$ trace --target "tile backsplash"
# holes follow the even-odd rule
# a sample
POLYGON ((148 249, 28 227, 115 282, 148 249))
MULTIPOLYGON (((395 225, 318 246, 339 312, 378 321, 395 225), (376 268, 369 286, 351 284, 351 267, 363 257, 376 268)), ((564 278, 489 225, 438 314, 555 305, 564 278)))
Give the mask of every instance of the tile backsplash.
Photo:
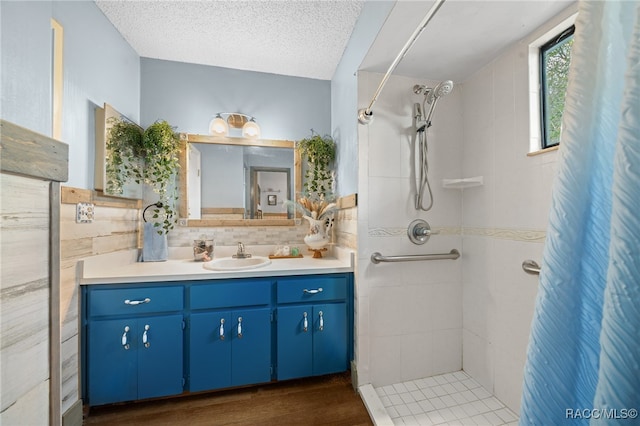
POLYGON ((298 225, 287 227, 283 226, 247 227, 206 227, 201 228, 181 227, 177 227, 168 234, 168 243, 170 247, 191 247, 194 239, 199 239, 201 235, 214 239, 216 245, 223 246, 231 246, 236 245, 240 241, 248 245, 276 245, 280 244, 297 245, 304 245, 303 239, 308 230, 308 224, 305 222, 298 225))

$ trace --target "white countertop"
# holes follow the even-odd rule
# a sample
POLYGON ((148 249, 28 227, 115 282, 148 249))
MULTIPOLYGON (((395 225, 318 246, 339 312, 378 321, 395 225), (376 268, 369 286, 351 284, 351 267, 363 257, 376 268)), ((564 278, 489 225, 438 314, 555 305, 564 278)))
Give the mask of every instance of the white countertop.
MULTIPOLYGON (((191 247, 173 248, 169 247, 169 260, 162 262, 137 262, 138 250, 127 250, 85 258, 81 263, 80 285, 101 284, 112 284, 175 281, 279 276, 354 272, 354 254, 351 250, 334 247, 320 259, 313 259, 311 253, 303 252, 303 258, 272 259, 270 264, 258 268, 235 271, 217 271, 205 269, 202 262, 192 261, 192 251, 191 247)), ((266 256, 273 251, 274 246, 246 246, 246 252, 256 256, 266 256)), ((236 247, 216 247, 214 251, 214 259, 229 256, 235 253, 236 247)))

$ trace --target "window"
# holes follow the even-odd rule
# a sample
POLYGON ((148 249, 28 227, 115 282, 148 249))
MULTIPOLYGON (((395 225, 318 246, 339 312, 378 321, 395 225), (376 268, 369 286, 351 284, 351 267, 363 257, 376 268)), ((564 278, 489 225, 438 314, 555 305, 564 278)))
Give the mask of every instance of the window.
POLYGON ((574 31, 575 27, 573 25, 540 47, 540 95, 542 148, 548 148, 559 144, 566 92, 574 31))

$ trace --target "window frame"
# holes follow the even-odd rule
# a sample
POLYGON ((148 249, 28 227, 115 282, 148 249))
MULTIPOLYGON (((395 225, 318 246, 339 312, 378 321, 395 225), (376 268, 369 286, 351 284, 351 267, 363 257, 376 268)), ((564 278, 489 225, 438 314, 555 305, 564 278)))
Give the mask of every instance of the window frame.
POLYGON ((542 150, 558 146, 560 141, 553 143, 549 140, 548 121, 547 98, 546 94, 547 90, 547 78, 545 58, 545 54, 555 47, 564 43, 568 39, 573 37, 575 32, 575 24, 573 24, 558 33, 548 41, 539 47, 539 74, 540 88, 539 92, 540 120, 540 138, 542 150))

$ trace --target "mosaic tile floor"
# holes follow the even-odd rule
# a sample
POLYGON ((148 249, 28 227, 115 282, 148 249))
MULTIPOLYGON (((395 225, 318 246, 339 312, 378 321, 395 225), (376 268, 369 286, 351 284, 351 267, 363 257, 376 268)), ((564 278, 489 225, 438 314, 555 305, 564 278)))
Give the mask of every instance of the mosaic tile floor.
POLYGON ((465 426, 484 425, 518 425, 518 416, 468 375, 462 371, 451 373, 375 388, 376 393, 394 425, 428 426, 435 425, 458 425, 465 426))

